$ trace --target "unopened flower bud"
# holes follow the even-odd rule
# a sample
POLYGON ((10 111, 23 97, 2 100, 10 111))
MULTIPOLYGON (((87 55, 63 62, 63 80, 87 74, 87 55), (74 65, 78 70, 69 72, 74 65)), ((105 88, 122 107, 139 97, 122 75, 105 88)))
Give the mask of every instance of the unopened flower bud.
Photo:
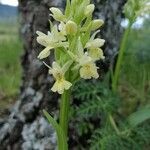
POLYGON ((76 34, 77 30, 77 24, 76 23, 72 21, 68 21, 66 24, 66 33, 70 35, 72 35, 76 34))
POLYGON ((100 19, 97 19, 92 21, 92 25, 91 29, 94 30, 98 29, 100 27, 104 24, 104 21, 100 19))
POLYGON ((93 4, 91 4, 86 7, 84 12, 85 16, 88 16, 92 14, 95 8, 95 5, 93 4))
POLYGON ((49 9, 51 10, 50 11, 54 14, 52 15, 55 20, 60 21, 65 21, 65 17, 61 11, 60 9, 53 7, 49 9))

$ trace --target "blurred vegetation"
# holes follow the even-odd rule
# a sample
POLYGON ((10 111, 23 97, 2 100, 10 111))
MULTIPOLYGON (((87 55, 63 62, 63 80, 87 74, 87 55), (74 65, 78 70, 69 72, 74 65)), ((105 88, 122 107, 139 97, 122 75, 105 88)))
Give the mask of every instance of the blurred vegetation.
POLYGON ((148 103, 150 104, 150 36, 149 38, 150 32, 150 23, 149 19, 146 19, 142 28, 138 29, 132 29, 132 30, 129 37, 127 47, 124 58, 122 67, 122 71, 120 81, 120 85, 119 90, 125 102, 126 108, 128 108, 125 113, 132 113, 130 112, 134 110, 133 109, 137 110, 136 109, 137 104, 139 107, 144 105, 148 103))
POLYGON ((21 75, 20 56, 21 54, 22 46, 21 42, 19 38, 18 29, 18 23, 16 22, 15 21, 10 23, 9 21, 7 22, 1 22, 0 25, 0 113, 11 105, 16 99, 16 97, 19 91, 19 88, 21 76, 21 75))

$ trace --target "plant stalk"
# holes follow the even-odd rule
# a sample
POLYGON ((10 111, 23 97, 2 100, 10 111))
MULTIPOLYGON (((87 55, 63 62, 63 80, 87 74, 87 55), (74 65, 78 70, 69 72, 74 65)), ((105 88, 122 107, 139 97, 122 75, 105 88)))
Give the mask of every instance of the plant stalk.
POLYGON ((64 134, 66 138, 67 141, 68 134, 68 130, 69 116, 70 102, 71 90, 68 90, 64 91, 64 92, 61 97, 60 110, 60 119, 59 117, 60 121, 59 119, 59 124, 64 132, 64 134))
POLYGON ((123 59, 123 57, 126 47, 126 45, 130 31, 131 27, 133 23, 134 22, 130 21, 128 26, 127 29, 126 29, 124 34, 122 40, 120 48, 118 57, 116 67, 114 73, 114 75, 112 81, 112 90, 115 92, 117 90, 117 86, 120 74, 121 67, 123 59))

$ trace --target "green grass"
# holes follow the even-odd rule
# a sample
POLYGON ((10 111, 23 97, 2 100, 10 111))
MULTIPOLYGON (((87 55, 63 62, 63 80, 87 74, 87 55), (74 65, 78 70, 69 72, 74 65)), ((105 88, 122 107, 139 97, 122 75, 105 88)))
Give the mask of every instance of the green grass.
POLYGON ((10 103, 16 100, 16 95, 18 94, 19 90, 21 75, 20 57, 22 48, 21 41, 19 40, 18 33, 18 27, 17 23, 15 24, 1 23, 0 26, 0 68, 0 109, 3 109, 8 107, 10 103))

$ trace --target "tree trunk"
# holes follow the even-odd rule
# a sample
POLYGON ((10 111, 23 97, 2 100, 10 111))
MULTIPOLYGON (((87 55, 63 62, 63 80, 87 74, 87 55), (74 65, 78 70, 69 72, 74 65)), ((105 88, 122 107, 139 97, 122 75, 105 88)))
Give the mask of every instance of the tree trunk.
MULTIPOLYGON (((38 30, 46 33, 49 28, 48 17, 49 19, 49 7, 54 6, 59 7, 63 7, 64 5, 63 1, 59 0, 19 0, 19 7, 21 26, 21 36, 23 41, 24 53, 22 57, 22 66, 23 70, 22 81, 22 85, 20 89, 20 94, 19 99, 12 110, 10 112, 10 116, 5 121, 0 123, 0 149, 3 150, 52 150, 56 149, 56 135, 54 131, 44 118, 41 109, 47 109, 49 113, 50 113, 57 118, 58 114, 58 106, 59 96, 51 92, 50 88, 53 82, 53 78, 48 75, 48 71, 41 61, 37 60, 37 56, 41 49, 40 45, 36 41, 36 31, 38 30)), ((121 0, 95 0, 96 6, 95 17, 104 19, 105 23, 104 27, 102 31, 102 36, 106 41, 105 51, 106 59, 102 64, 104 70, 107 70, 109 62, 117 51, 119 44, 122 31, 120 24, 122 17, 122 7, 126 0, 119 1, 121 0)), ((50 65, 53 59, 52 57, 46 60, 50 65)))

